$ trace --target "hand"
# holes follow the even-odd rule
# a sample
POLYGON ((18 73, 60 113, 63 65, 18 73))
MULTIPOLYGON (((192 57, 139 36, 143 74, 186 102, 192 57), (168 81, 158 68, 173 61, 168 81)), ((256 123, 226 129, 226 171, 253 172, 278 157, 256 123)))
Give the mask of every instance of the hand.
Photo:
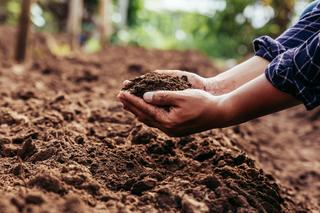
POLYGON ((224 127, 226 118, 226 108, 222 106, 222 96, 214 96, 202 90, 192 89, 180 91, 162 91, 148 92, 144 94, 144 100, 133 95, 127 92, 121 92, 118 96, 119 100, 123 103, 125 109, 137 116, 138 120, 152 127, 155 127, 161 130, 170 136, 183 136, 203 131, 216 127, 224 127), (162 108, 164 106, 170 106, 169 111, 162 108))

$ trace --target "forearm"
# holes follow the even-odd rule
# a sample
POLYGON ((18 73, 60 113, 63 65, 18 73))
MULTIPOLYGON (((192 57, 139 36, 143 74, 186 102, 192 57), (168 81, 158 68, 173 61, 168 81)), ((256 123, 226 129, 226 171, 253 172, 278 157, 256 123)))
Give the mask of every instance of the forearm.
POLYGON ((235 90, 227 94, 222 96, 222 107, 226 108, 227 113, 226 124, 229 125, 237 124, 262 116, 291 107, 303 103, 309 111, 310 110, 320 105, 320 90, 319 86, 320 78, 320 33, 308 39, 304 44, 297 48, 291 49, 276 57, 267 68, 265 73, 247 83, 235 90))
POLYGON ((265 70, 270 62, 260 57, 254 56, 248 60, 234 67, 229 70, 218 75, 214 77, 207 79, 207 83, 206 90, 211 92, 216 95, 225 94, 230 92, 238 88, 244 84, 262 74, 265 70))
POLYGON ((319 34, 320 5, 311 13, 309 13, 300 18, 300 20, 287 30, 273 42, 265 36, 256 39, 254 43, 256 54, 262 57, 257 56, 253 57, 247 61, 219 75, 208 80, 208 87, 207 91, 216 94, 224 94, 230 92, 263 73, 269 63, 274 60, 277 56, 290 49, 298 47, 305 43, 306 40, 319 34))
POLYGON ((223 96, 221 103, 221 107, 223 107, 226 113, 225 121, 224 126, 229 126, 238 124, 269 114, 300 104, 296 99, 288 94, 281 91, 273 87, 273 85, 266 79, 265 75, 260 75, 260 76, 251 81, 230 93, 223 96))

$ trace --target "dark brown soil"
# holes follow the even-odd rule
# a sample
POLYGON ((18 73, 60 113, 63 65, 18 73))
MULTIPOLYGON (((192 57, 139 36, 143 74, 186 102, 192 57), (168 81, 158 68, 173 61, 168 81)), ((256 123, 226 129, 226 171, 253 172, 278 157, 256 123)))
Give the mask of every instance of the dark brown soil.
POLYGON ((151 72, 144 75, 137 77, 129 82, 123 89, 128 91, 133 94, 139 97, 143 97, 143 94, 150 91, 166 90, 173 91, 183 90, 191 88, 191 84, 188 81, 187 76, 178 77, 169 75, 161 74, 155 72, 151 72))
POLYGON ((159 131, 142 125, 129 113, 124 111, 116 100, 122 81, 158 69, 176 69, 193 70, 203 75, 212 76, 218 72, 207 59, 199 53, 188 52, 147 50, 133 47, 110 47, 96 55, 78 55, 62 58, 51 55, 45 45, 45 36, 39 35, 33 37, 35 48, 31 55, 32 62, 23 68, 17 68, 11 60, 13 46, 14 30, 0 27, 0 49, 0 212, 45 212, 54 213, 85 212, 275 212, 318 212, 320 203, 319 146, 319 112, 314 112, 310 115, 298 109, 254 121, 245 125, 210 131, 183 138, 170 138, 159 131))

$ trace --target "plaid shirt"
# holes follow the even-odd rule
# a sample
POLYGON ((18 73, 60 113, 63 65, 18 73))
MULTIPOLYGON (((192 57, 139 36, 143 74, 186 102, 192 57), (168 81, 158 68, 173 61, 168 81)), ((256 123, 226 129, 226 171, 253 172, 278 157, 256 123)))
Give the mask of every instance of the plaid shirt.
POLYGON ((265 72, 267 78, 275 87, 284 92, 291 94, 299 100, 303 102, 307 109, 310 110, 320 105, 320 3, 316 3, 318 4, 309 12, 303 15, 298 22, 275 40, 267 36, 263 36, 254 40, 253 42, 256 55, 262 57, 271 62, 265 72))

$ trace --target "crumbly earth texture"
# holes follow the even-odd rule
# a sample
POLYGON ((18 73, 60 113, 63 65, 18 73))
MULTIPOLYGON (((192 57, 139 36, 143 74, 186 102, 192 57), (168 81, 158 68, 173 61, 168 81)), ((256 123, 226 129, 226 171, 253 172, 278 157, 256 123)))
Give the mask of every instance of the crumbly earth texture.
POLYGON ((0 27, 0 38, 0 212, 11 213, 32 212, 66 213, 73 212, 81 213, 120 212, 310 212, 318 212, 320 200, 319 148, 319 112, 305 113, 301 108, 254 121, 242 126, 209 131, 187 137, 177 138, 170 138, 159 131, 142 125, 129 113, 124 111, 116 100, 122 81, 142 75, 156 69, 179 69, 195 72, 205 76, 211 76, 219 72, 208 59, 198 53, 188 52, 147 50, 135 47, 109 47, 101 52, 93 55, 75 55, 63 58, 52 55, 47 48, 46 41, 47 36, 38 34, 32 37, 33 46, 28 63, 23 67, 14 65, 12 61, 15 31, 10 28, 0 27))
POLYGON ((187 76, 184 76, 180 77, 167 75, 154 72, 151 72, 144 75, 138 77, 132 80, 128 84, 124 86, 123 90, 126 90, 135 95, 139 97, 143 97, 143 94, 150 91, 166 90, 173 91, 183 90, 191 88, 192 85, 188 82, 187 76))

